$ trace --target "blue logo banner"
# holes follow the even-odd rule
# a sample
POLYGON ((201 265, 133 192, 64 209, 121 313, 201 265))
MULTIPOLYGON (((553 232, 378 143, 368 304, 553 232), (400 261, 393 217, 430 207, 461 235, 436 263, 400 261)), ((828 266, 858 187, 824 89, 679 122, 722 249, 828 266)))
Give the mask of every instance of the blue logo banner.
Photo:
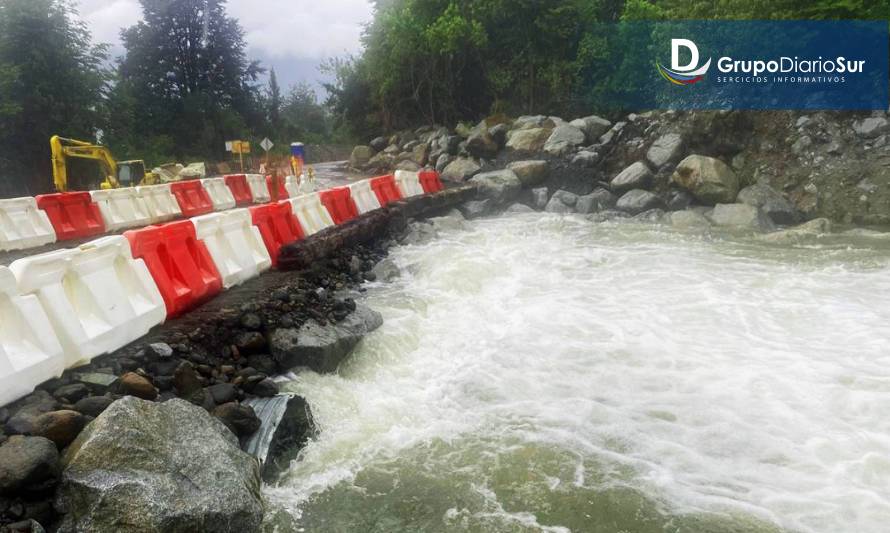
POLYGON ((890 75, 890 41, 887 21, 661 21, 657 22, 630 22, 605 25, 598 33, 602 38, 601 45, 607 52, 601 55, 602 61, 593 63, 588 96, 605 107, 628 109, 699 109, 886 110, 889 103, 888 82, 890 75))

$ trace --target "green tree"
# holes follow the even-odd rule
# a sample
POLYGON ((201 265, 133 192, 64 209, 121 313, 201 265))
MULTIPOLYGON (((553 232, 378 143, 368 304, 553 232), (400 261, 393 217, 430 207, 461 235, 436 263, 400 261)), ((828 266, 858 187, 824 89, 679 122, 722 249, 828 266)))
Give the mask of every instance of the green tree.
POLYGON ((276 72, 274 68, 270 70, 269 85, 267 98, 268 118, 269 125, 272 132, 276 132, 280 130, 282 125, 281 119, 282 101, 281 89, 278 83, 276 72))
POLYGON ((163 139, 172 140, 172 156, 181 161, 191 157, 224 157, 224 144, 227 139, 240 137, 263 125, 265 114, 259 105, 259 89, 256 82, 263 70, 257 62, 248 60, 243 31, 237 21, 226 14, 225 0, 140 0, 144 19, 121 33, 126 54, 119 64, 119 91, 114 94, 122 102, 131 105, 131 125, 118 128, 109 142, 129 148, 164 145, 163 139))
POLYGON ((53 134, 93 140, 101 124, 101 114, 108 73, 101 67, 107 58, 105 47, 91 44, 91 36, 70 4, 61 0, 3 0, 0 4, 0 144, 0 175, 4 176, 1 192, 5 195, 28 195, 52 191, 49 139, 53 134))

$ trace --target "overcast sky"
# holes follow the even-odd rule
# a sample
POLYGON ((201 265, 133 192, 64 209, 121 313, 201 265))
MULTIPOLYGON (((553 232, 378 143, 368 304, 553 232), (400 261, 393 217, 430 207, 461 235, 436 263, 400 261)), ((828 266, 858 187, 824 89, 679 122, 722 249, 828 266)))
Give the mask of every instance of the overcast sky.
MULTIPOLYGON (((317 85, 322 76, 316 68, 323 59, 359 52, 362 25, 370 20, 372 9, 369 0, 228 0, 227 13, 239 20, 246 34, 249 57, 261 60, 265 67, 274 67, 283 88, 295 82, 305 81, 317 85)), ((142 18, 138 0, 78 0, 80 14, 92 32, 94 41, 112 44, 112 56, 122 55, 119 33, 121 28, 132 25, 142 18)))

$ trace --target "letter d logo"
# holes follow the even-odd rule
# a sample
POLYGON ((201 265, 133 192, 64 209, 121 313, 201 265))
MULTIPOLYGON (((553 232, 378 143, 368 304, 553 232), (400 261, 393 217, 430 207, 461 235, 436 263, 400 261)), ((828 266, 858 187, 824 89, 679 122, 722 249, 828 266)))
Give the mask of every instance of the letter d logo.
POLYGON ((703 67, 696 69, 699 62, 699 51, 696 44, 692 41, 687 39, 671 39, 671 70, 691 76, 699 76, 705 74, 709 68, 711 62, 710 58, 703 67), (690 60, 688 64, 684 65, 680 65, 680 49, 682 46, 690 51, 690 60))

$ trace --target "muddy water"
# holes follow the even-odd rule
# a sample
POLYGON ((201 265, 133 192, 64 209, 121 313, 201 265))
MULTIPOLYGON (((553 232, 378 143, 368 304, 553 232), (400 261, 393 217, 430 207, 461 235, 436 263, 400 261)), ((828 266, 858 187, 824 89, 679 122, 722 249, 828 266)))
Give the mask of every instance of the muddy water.
POLYGON ((363 300, 385 316, 385 325, 363 342, 339 375, 303 374, 288 387, 308 398, 321 431, 279 486, 266 488, 267 499, 294 520, 281 528, 309 531, 560 531, 596 532, 731 531, 884 532, 890 520, 890 240, 847 236, 796 247, 767 245, 745 236, 686 234, 662 227, 629 223, 591 223, 579 217, 530 214, 472 222, 468 230, 451 232, 428 244, 395 248, 391 255, 404 271, 400 281, 372 286, 363 300))

